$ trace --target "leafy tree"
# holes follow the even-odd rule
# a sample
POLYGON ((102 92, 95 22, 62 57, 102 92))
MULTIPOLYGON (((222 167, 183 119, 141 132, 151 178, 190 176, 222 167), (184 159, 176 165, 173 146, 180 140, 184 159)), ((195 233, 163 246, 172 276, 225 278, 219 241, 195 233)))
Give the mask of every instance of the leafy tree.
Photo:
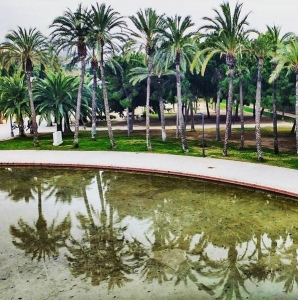
POLYGON ((47 66, 48 60, 48 45, 46 39, 36 28, 27 30, 20 27, 18 29, 12 31, 6 35, 6 41, 0 45, 0 60, 4 68, 8 68, 12 66, 17 65, 26 75, 26 79, 28 90, 31 113, 31 117, 33 130, 34 145, 39 146, 36 117, 34 102, 31 83, 31 78, 34 65, 41 63, 47 66))
POLYGON ((15 116, 18 124, 19 130, 19 136, 25 136, 24 123, 24 115, 30 116, 30 109, 28 101, 28 93, 25 81, 24 76, 20 76, 17 72, 11 77, 4 77, 0 78, 0 111, 3 112, 3 116, 7 119, 15 116))
POLYGON ((62 72, 47 72, 45 79, 39 79, 34 82, 33 89, 35 96, 36 102, 38 102, 37 109, 41 116, 41 121, 44 117, 46 119, 49 114, 53 114, 57 122, 57 131, 62 131, 62 120, 63 118, 67 119, 68 113, 76 110, 75 103, 75 96, 77 93, 78 86, 78 82, 77 78, 71 75, 66 75, 62 72))

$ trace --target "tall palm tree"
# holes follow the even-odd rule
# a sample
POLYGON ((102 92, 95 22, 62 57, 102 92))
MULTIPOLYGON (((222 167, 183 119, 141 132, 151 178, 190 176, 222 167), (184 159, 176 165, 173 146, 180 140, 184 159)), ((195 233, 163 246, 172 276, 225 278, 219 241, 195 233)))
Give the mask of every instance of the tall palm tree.
POLYGON ((277 50, 276 55, 272 60, 273 63, 277 63, 277 65, 274 71, 270 77, 269 82, 273 82, 278 76, 278 75, 283 68, 288 69, 288 71, 294 70, 296 77, 296 95, 295 112, 296 118, 295 116, 296 128, 296 152, 298 156, 298 132, 297 128, 298 120, 298 38, 296 37, 291 39, 287 45, 281 44, 279 46, 277 50))
POLYGON ((47 118, 49 114, 54 115, 57 122, 57 131, 62 131, 62 119, 66 117, 70 112, 74 112, 76 110, 74 98, 77 93, 78 82, 76 77, 70 75, 66 75, 62 72, 47 72, 45 79, 39 79, 34 83, 33 88, 35 98, 38 103, 36 107, 42 118, 47 118))
POLYGON ((257 57, 258 62, 257 85, 256 91, 255 110, 255 131, 256 139, 257 157, 258 161, 263 161, 261 141, 260 121, 261 115, 261 101, 262 79, 262 72, 264 63, 264 59, 268 56, 271 49, 271 41, 268 36, 263 34, 259 34, 258 38, 253 41, 251 46, 253 54, 257 57))
POLYGON ((194 43, 195 39, 198 35, 197 31, 189 31, 194 25, 189 15, 184 18, 180 16, 176 15, 173 17, 167 17, 165 20, 164 29, 160 30, 161 36, 161 48, 160 50, 162 54, 167 56, 168 63, 175 63, 176 79, 177 90, 178 110, 178 116, 180 132, 181 135, 182 149, 183 152, 188 152, 188 147, 187 143, 186 136, 185 124, 182 111, 181 81, 181 68, 185 70, 187 65, 192 61, 193 55, 194 43))
POLYGON ((114 139, 111 122, 106 80, 105 77, 105 65, 104 67, 105 60, 105 56, 110 56, 119 50, 119 43, 124 42, 126 37, 126 35, 124 31, 126 27, 126 23, 123 18, 118 12, 114 11, 111 7, 104 4, 99 5, 97 2, 95 6, 92 5, 90 10, 86 16, 85 20, 88 25, 90 32, 89 36, 92 40, 97 42, 98 49, 99 53, 99 66, 101 75, 102 89, 104 101, 106 118, 111 148, 115 150, 116 146, 114 139))
POLYGON ((203 50, 207 55, 202 65, 201 72, 203 76, 207 65, 210 59, 216 54, 224 55, 226 63, 229 69, 229 87, 227 108, 226 123, 225 136, 224 141, 223 156, 227 156, 227 146, 231 124, 233 89, 233 84, 235 68, 237 61, 236 55, 242 47, 241 48, 241 43, 244 37, 253 30, 246 30, 246 28, 249 24, 247 20, 249 15, 249 13, 242 18, 241 17, 243 3, 237 3, 232 13, 229 3, 227 2, 220 5, 221 11, 214 9, 215 14, 216 14, 214 18, 206 17, 202 18, 210 23, 199 28, 204 29, 214 37, 210 41, 212 45, 203 50))
POLYGON ((39 146, 36 115, 31 83, 31 78, 34 65, 40 64, 41 63, 46 66, 48 62, 48 46, 46 38, 35 28, 27 30, 20 27, 18 29, 12 31, 6 35, 6 41, 0 45, 0 60, 4 68, 8 68, 17 64, 21 70, 25 72, 30 104, 33 133, 34 145, 39 146))
POLYGON ((150 151, 152 150, 150 139, 150 91, 152 68, 153 64, 152 60, 158 38, 158 34, 159 30, 163 27, 164 20, 163 19, 163 15, 159 15, 152 8, 148 8, 143 11, 139 10, 136 14, 136 16, 130 16, 130 19, 133 23, 137 31, 132 31, 132 37, 133 41, 131 45, 138 46, 140 50, 145 50, 147 58, 147 66, 148 70, 147 83, 146 106, 146 136, 147 150, 150 151))
POLYGON ((86 64, 87 48, 87 44, 88 28, 84 22, 84 16, 85 10, 83 9, 81 3, 74 12, 69 9, 65 11, 63 16, 57 17, 49 27, 54 29, 51 34, 51 38, 56 49, 58 53, 65 48, 68 49, 70 54, 74 47, 78 50, 76 56, 80 58, 81 68, 80 81, 78 90, 77 99, 75 119, 75 127, 73 147, 75 148, 79 147, 79 126, 82 95, 85 73, 86 64))
MULTIPOLYGON (((288 32, 281 36, 281 27, 274 26, 272 27, 267 26, 267 34, 268 34, 272 44, 272 47, 270 55, 273 59, 276 55, 277 49, 280 43, 286 42, 293 34, 293 33, 288 32)), ((275 154, 279 153, 278 141, 277 122, 277 84, 276 79, 272 81, 273 87, 273 103, 272 107, 273 107, 272 113, 273 115, 273 128, 274 148, 275 154)), ((273 68, 275 68, 277 63, 273 63, 273 68)))
POLYGON ((148 68, 140 67, 136 67, 132 69, 131 70, 129 75, 131 76, 130 81, 134 85, 139 82, 146 79, 148 83, 148 77, 152 77, 156 78, 158 87, 158 96, 160 112, 161 125, 162 137, 162 141, 166 141, 165 119, 164 112, 164 106, 162 94, 162 77, 171 75, 175 75, 175 71, 166 69, 163 65, 164 62, 158 61, 160 62, 153 62, 152 65, 151 71, 150 75, 148 72, 148 68))

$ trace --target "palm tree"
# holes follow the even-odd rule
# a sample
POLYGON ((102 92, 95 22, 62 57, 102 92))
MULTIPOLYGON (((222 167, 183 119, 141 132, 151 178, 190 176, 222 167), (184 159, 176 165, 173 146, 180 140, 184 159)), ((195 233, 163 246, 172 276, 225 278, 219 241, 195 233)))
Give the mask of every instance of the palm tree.
POLYGON ((187 63, 190 64, 192 57, 194 46, 194 38, 197 37, 197 31, 189 31, 194 25, 189 15, 184 18, 175 14, 175 17, 167 17, 165 20, 164 29, 160 30, 161 35, 160 39, 161 39, 161 50, 162 55, 166 55, 168 62, 175 64, 176 78, 177 91, 178 109, 178 116, 182 145, 182 152, 188 152, 188 147, 186 138, 185 125, 182 110, 181 82, 181 68, 185 70, 187 63))
POLYGON ((251 46, 253 54, 257 57, 258 61, 257 85, 256 91, 255 110, 255 131, 256 137, 257 157, 258 161, 263 161, 261 141, 260 121, 261 115, 261 101, 262 79, 262 73, 264 61, 265 57, 267 57, 271 49, 271 41, 267 35, 260 34, 257 39, 253 41, 251 46))
POLYGON ((24 76, 20 76, 16 73, 11 77, 2 77, 0 83, 0 110, 3 114, 3 117, 7 119, 15 116, 19 129, 19 136, 25 136, 24 123, 24 115, 30 116, 30 108, 28 102, 28 94, 25 81, 24 76))
POLYGON ((47 65, 48 59, 48 47, 46 39, 36 28, 31 28, 28 30, 19 27, 16 31, 14 30, 6 35, 6 41, 0 45, 0 59, 2 64, 4 68, 9 68, 9 67, 17 64, 21 70, 25 72, 28 90, 30 104, 34 143, 35 146, 39 146, 37 126, 36 115, 32 90, 31 82, 31 78, 34 65, 41 63, 44 65, 47 65))
POLYGON ((136 67, 132 69, 131 70, 129 75, 131 76, 130 81, 134 85, 139 82, 145 79, 147 79, 147 84, 148 82, 148 77, 152 77, 156 78, 158 87, 158 94, 160 113, 161 125, 162 137, 162 141, 166 141, 165 119, 164 112, 164 105, 162 95, 162 77, 171 75, 175 75, 175 71, 166 69, 165 68, 164 62, 158 61, 160 62, 153 62, 152 64, 151 71, 150 75, 148 72, 148 68, 140 67, 136 67))
MULTIPOLYGON (((269 82, 273 82, 278 76, 278 75, 283 68, 288 69, 288 71, 294 70, 296 77, 296 95, 295 112, 296 118, 295 116, 296 128, 297 129, 298 119, 298 41, 297 36, 296 38, 292 38, 287 45, 281 44, 279 46, 276 52, 276 55, 272 60, 273 63, 277 63, 277 65, 274 71, 270 77, 269 82)), ((296 152, 298 156, 298 130, 297 130, 296 131, 296 152)))
MULTIPOLYGON (((272 27, 267 26, 267 34, 268 34, 272 44, 272 47, 270 55, 273 59, 276 55, 277 49, 280 43, 286 42, 288 38, 292 36, 294 34, 292 33, 287 33, 282 36, 281 35, 280 30, 281 32, 281 27, 274 26, 272 27)), ((274 143, 274 147, 275 155, 279 153, 278 141, 277 122, 277 89, 276 85, 277 85, 276 79, 274 79, 272 85, 273 83, 273 108, 272 112, 273 116, 273 131, 274 143)), ((273 67, 275 68, 277 63, 273 63, 273 67)))
POLYGON ((55 47, 56 47, 58 53, 65 48, 68 49, 69 53, 73 50, 74 47, 77 48, 77 55, 80 59, 81 67, 80 81, 78 90, 77 99, 75 119, 75 127, 73 147, 75 148, 79 147, 79 126, 82 95, 85 73, 87 50, 87 44, 88 28, 84 22, 84 16, 85 10, 83 9, 81 3, 74 13, 69 9, 65 11, 63 16, 57 17, 50 26, 50 28, 54 28, 53 32, 51 33, 51 37, 55 47))
POLYGON ((132 32, 133 41, 131 45, 138 46, 140 50, 145 50, 147 58, 147 66, 148 70, 147 83, 146 106, 146 136, 147 150, 150 151, 152 150, 150 139, 150 87, 151 83, 152 67, 153 63, 152 61, 155 50, 156 44, 158 40, 158 31, 162 28, 163 24, 163 15, 159 16, 153 8, 148 8, 143 11, 139 10, 136 14, 136 16, 130 16, 130 19, 133 23, 137 30, 132 32))
POLYGON ((37 79, 33 86, 33 90, 35 95, 35 99, 38 103, 36 108, 40 114, 41 118, 47 118, 49 114, 53 114, 57 122, 57 131, 62 131, 62 119, 66 117, 69 112, 75 111, 75 95, 77 92, 78 83, 76 77, 70 75, 66 75, 62 71, 58 72, 47 72, 45 79, 37 79))
POLYGON ((211 23, 201 27, 200 30, 204 29, 209 33, 211 33, 213 38, 210 41, 212 46, 200 51, 197 57, 204 53, 208 53, 202 65, 201 72, 203 76, 207 65, 210 59, 216 54, 225 55, 226 64, 229 69, 229 87, 227 108, 226 123, 225 136, 224 141, 223 156, 227 156, 227 146, 231 124, 233 89, 234 72, 237 61, 236 55, 241 50, 241 42, 246 35, 253 30, 245 30, 245 27, 249 25, 247 20, 249 13, 245 15, 241 20, 240 17, 243 4, 237 3, 233 12, 231 11, 229 3, 227 2, 220 5, 221 11, 214 9, 216 15, 214 18, 204 17, 203 19, 211 23))
POLYGON ((96 41, 98 46, 99 54, 99 66, 101 75, 102 89, 105 107, 105 112, 111 148, 115 150, 116 146, 114 139, 111 122, 109 104, 108 99, 107 86, 105 76, 105 69, 104 64, 105 60, 105 56, 109 55, 109 56, 119 49, 119 42, 124 42, 126 37, 124 30, 126 28, 126 24, 122 17, 115 11, 109 6, 108 7, 104 4, 99 5, 97 2, 95 6, 91 5, 91 10, 86 14, 85 19, 86 22, 90 31, 90 37, 92 41, 96 41))

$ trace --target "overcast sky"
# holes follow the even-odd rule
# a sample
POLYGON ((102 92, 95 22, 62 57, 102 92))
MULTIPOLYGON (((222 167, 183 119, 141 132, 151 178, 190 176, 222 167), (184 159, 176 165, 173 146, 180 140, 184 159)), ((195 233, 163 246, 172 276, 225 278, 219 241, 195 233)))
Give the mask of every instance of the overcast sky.
MULTIPOLYGON (((82 0, 0 0, 0 41, 3 41, 5 36, 9 30, 14 30, 18 26, 26 28, 35 27, 47 36, 50 33, 49 26, 55 17, 62 15, 67 7, 74 11, 80 2, 85 6, 89 6, 96 3, 105 3, 120 13, 124 16, 128 16, 133 14, 141 8, 143 9, 149 7, 154 8, 159 13, 164 13, 169 16, 173 16, 177 14, 182 16, 191 15, 193 20, 197 27, 199 27, 204 24, 202 20, 204 16, 213 17, 214 13, 212 9, 217 8, 224 1, 218 0, 140 0, 110 0, 104 1, 82 0)), ((298 34, 298 0, 243 0, 243 16, 251 11, 249 18, 250 27, 261 31, 265 31, 267 25, 272 26, 274 25, 281 26, 283 33, 290 31, 298 34)), ((230 4, 233 8, 237 1, 231 0, 230 4)))

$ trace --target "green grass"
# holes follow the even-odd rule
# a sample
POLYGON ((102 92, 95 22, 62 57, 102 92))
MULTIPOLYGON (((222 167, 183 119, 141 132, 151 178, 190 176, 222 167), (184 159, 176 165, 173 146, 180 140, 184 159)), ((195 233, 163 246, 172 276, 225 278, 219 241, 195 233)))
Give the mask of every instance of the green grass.
MULTIPOLYGON (((91 140, 91 135, 90 131, 81 131, 79 135, 79 148, 73 149, 73 134, 63 135, 63 143, 59 146, 52 146, 53 140, 52 133, 46 134, 39 134, 40 147, 34 147, 32 136, 13 138, 15 139, 0 142, 0 150, 46 150, 93 151, 110 151, 110 144, 107 131, 101 131, 97 132, 97 140, 91 140)), ((187 154, 181 152, 181 138, 176 139, 174 130, 167 131, 168 137, 166 142, 161 142, 160 130, 152 130, 151 135, 152 153, 159 153, 179 155, 202 157, 201 137, 199 132, 187 132, 189 151, 187 154)), ((229 142, 228 147, 228 157, 223 158, 222 153, 223 143, 216 141, 210 137, 214 136, 214 129, 206 129, 206 138, 207 146, 205 149, 205 156, 213 158, 250 162, 257 163, 257 156, 255 146, 246 146, 244 150, 238 150, 239 143, 233 142, 229 142)), ((126 131, 114 131, 114 135, 117 149, 113 151, 142 152, 147 152, 146 146, 145 131, 136 131, 129 137, 126 136, 126 131)), ((298 159, 293 150, 291 153, 282 153, 275 155, 272 149, 263 148, 264 164, 289 168, 298 169, 298 159)), ((272 130, 270 127, 262 129, 262 135, 272 136, 272 130)), ((279 131, 283 130, 285 135, 290 137, 288 133, 289 128, 279 129, 279 131)), ((239 133, 239 129, 234 129, 235 134, 239 133)), ((251 130, 248 127, 247 132, 251 130)))

